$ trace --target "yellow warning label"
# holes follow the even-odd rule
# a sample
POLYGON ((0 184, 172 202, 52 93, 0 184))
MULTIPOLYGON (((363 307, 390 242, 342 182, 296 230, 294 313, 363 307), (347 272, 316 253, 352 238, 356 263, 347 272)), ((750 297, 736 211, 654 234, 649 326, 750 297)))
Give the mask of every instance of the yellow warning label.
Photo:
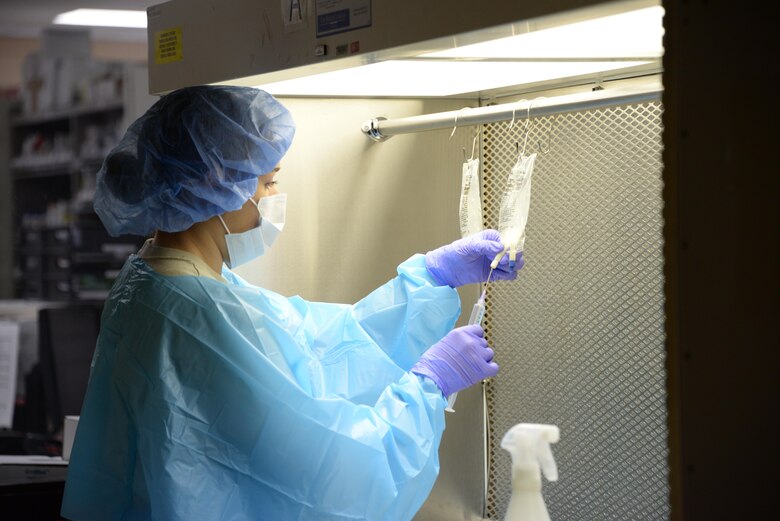
POLYGON ((172 28, 155 32, 154 42, 155 48, 155 64, 163 64, 181 60, 183 58, 182 53, 182 32, 180 27, 172 28))

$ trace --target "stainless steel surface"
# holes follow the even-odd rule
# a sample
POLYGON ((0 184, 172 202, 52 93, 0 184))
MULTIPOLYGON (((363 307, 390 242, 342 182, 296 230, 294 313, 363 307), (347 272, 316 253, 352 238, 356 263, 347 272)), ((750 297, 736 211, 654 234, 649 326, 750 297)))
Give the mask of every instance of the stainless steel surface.
MULTIPOLYGON (((561 430, 561 441, 552 447, 561 474, 558 483, 544 483, 543 491, 552 519, 602 520, 667 519, 669 508, 664 340, 661 171, 661 105, 656 102, 532 118, 528 152, 549 145, 551 151, 536 160, 525 255, 527 263, 516 282, 490 285, 485 326, 502 372, 491 380, 487 391, 490 430, 488 512, 491 519, 503 519, 510 494, 511 457, 498 444, 506 430, 521 422, 557 424, 561 430)), ((523 142, 523 124, 510 129, 508 122, 487 125, 484 129, 484 203, 486 224, 495 227, 503 183, 523 142)))
MULTIPOLYGON (((441 467, 435 486, 421 509, 414 518, 414 521, 474 521, 483 520, 485 479, 484 468, 484 452, 482 391, 480 386, 474 386, 459 393, 455 413, 446 413, 446 428, 439 451, 441 467)), ((463 303, 468 302, 464 296, 463 303)))

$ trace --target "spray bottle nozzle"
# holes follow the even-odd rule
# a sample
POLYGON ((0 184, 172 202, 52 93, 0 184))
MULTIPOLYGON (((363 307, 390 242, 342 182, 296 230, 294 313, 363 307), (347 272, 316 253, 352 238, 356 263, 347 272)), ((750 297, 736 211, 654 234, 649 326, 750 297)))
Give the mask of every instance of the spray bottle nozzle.
POLYGON ((512 454, 513 467, 531 470, 535 469, 540 470, 549 481, 556 481, 558 477, 557 468, 550 446, 551 443, 556 443, 559 439, 559 428, 554 425, 532 424, 518 424, 505 433, 500 446, 512 454))

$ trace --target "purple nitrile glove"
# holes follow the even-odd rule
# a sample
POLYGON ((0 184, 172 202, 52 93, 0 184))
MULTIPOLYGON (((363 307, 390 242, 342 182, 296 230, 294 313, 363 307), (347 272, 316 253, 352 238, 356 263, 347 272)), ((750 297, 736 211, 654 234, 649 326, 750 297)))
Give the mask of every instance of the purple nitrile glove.
POLYGON ((424 353, 411 369, 413 373, 427 377, 434 381, 441 390, 445 397, 468 387, 486 378, 494 376, 498 373, 499 367, 493 360, 494 353, 484 338, 484 332, 480 325, 468 325, 453 330, 424 353))
MULTIPOLYGON (((467 284, 485 282, 490 272, 490 264, 498 254, 505 250, 498 232, 494 230, 487 230, 456 241, 450 244, 428 252, 425 257, 426 267, 431 276, 441 285, 448 285, 454 288, 467 284)), ((517 271, 523 267, 522 254, 518 257, 514 269, 510 269, 508 256, 504 255, 491 276, 491 280, 514 280, 517 276, 517 271)))

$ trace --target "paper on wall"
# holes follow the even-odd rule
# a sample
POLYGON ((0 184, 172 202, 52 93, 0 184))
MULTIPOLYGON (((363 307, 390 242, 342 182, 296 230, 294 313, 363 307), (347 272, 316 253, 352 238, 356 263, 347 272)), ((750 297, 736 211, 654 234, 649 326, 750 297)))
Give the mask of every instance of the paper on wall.
POLYGON ((0 322, 0 428, 5 427, 9 429, 12 425, 17 386, 17 374, 20 330, 18 323, 8 322, 0 322))

